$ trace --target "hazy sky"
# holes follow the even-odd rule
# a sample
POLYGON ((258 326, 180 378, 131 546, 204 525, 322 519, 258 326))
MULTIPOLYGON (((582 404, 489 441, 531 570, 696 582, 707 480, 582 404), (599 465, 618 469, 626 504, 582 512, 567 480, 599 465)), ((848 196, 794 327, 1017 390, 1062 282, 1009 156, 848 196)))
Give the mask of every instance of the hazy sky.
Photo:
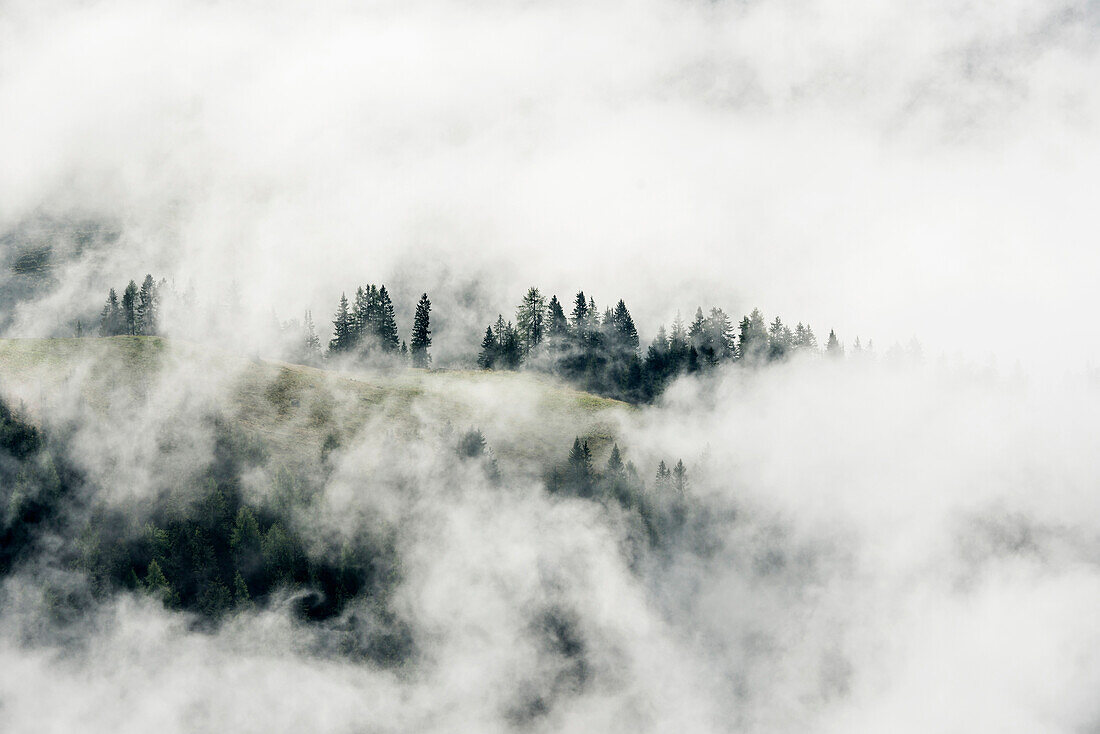
POLYGON ((89 213, 117 221, 124 233, 118 255, 89 262, 106 283, 154 271, 212 288, 236 279, 249 302, 288 319, 307 306, 326 318, 339 291, 367 280, 396 280, 406 301, 423 289, 440 295, 476 281, 484 291, 484 321, 513 307, 527 284, 564 295, 583 287, 603 304, 623 296, 649 336, 659 321, 713 302, 739 315, 753 307, 886 346, 918 335, 932 355, 957 353, 1010 366, 1024 346, 1074 370, 1100 357, 1091 333, 1099 222, 1092 187, 1098 168, 1098 8, 1082 2, 704 2, 655 0, 523 2, 417 0, 397 2, 79 2, 6 0, 0 7, 0 228, 38 212, 89 213))

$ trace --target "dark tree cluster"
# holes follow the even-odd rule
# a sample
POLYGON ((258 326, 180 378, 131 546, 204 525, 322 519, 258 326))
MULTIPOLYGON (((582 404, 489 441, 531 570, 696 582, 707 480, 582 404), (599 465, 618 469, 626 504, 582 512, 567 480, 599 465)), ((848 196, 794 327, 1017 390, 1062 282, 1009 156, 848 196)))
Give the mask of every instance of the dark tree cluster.
MULTIPOLYGON (((501 316, 485 330, 477 361, 482 369, 515 369, 523 365, 556 373, 590 391, 637 403, 653 400, 679 374, 706 372, 722 362, 739 362, 754 366, 783 360, 798 351, 819 351, 812 327, 798 323, 793 330, 776 317, 769 325, 757 308, 744 317, 737 327, 721 308, 711 308, 706 314, 700 307, 689 326, 678 317, 669 332, 663 325, 643 355, 639 350, 639 337, 635 323, 623 299, 601 313, 593 299, 578 291, 568 315, 556 295, 547 301, 537 288, 530 288, 518 307, 514 323, 501 316)), ((843 349, 831 331, 826 353, 839 355, 843 349)))
MULTIPOLYGON (((430 321, 431 303, 426 293, 422 295, 417 304, 409 343, 400 341, 393 302, 385 286, 369 285, 357 289, 353 302, 349 302, 345 294, 341 295, 333 320, 333 335, 328 345, 328 355, 350 355, 358 357, 369 357, 373 355, 386 355, 412 359, 414 366, 427 367, 431 360, 428 350, 432 343, 430 321)), ((307 311, 307 351, 319 350, 311 316, 307 311)))
POLYGON ((289 591, 301 619, 318 622, 336 616, 352 598, 365 599, 378 616, 355 653, 386 663, 398 663, 411 652, 411 634, 387 612, 386 599, 399 578, 395 545, 388 529, 364 529, 335 546, 326 538, 308 537, 294 519, 306 511, 319 489, 300 476, 280 469, 263 501, 245 501, 239 477, 263 459, 262 452, 222 422, 214 419, 215 441, 214 459, 195 480, 184 480, 169 496, 142 499, 141 507, 98 502, 96 488, 65 462, 65 447, 26 422, 0 400, 0 576, 10 573, 23 561, 33 565, 45 560, 82 572, 88 580, 87 590, 52 601, 54 613, 78 613, 90 600, 126 590, 153 595, 170 608, 193 612, 212 624, 230 612, 265 604, 274 593, 289 591))
POLYGON ((647 486, 633 463, 625 459, 618 445, 614 444, 602 469, 597 468, 587 440, 576 437, 564 463, 551 471, 546 480, 549 491, 554 494, 574 496, 613 504, 636 517, 645 539, 651 545, 668 544, 682 526, 686 517, 688 501, 688 487, 687 470, 681 459, 670 471, 664 461, 659 462, 652 492, 647 486))
MULTIPOLYGON (((155 335, 159 333, 160 304, 160 291, 166 285, 163 279, 158 285, 151 276, 147 274, 140 287, 132 279, 126 287, 120 300, 115 289, 110 289, 108 296, 100 315, 99 336, 138 335, 155 335)), ((83 336, 83 324, 77 322, 77 336, 83 336)))

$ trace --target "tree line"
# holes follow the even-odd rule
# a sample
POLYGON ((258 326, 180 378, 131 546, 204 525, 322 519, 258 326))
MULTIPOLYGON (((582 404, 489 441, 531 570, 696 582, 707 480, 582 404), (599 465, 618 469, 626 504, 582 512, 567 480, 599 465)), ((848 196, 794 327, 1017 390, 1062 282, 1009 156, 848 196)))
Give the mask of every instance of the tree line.
MULTIPOLYGON (((111 288, 100 315, 99 324, 99 336, 134 335, 154 335, 159 334, 160 292, 166 283, 163 279, 158 285, 151 275, 147 273, 140 288, 133 279, 127 285, 120 300, 115 289, 111 288)), ((78 336, 83 336, 83 324, 78 320, 76 331, 78 336)))
MULTIPOLYGON (((341 295, 333 320, 333 335, 328 345, 328 355, 348 354, 363 357, 379 354, 409 358, 415 367, 428 367, 431 361, 429 350, 432 342, 430 323, 431 302, 425 292, 417 303, 409 341, 400 340, 393 303, 385 285, 370 284, 356 290, 354 302, 349 303, 345 293, 341 295)), ((311 314, 306 312, 306 334, 307 346, 312 353, 319 353, 319 343, 313 325, 311 314)))
MULTIPOLYGON (((737 362, 754 366, 783 360, 798 352, 820 352, 812 326, 800 322, 792 329, 777 316, 769 325, 758 308, 742 318, 737 327, 721 308, 711 308, 706 315, 700 307, 689 326, 678 316, 669 331, 662 325, 643 356, 640 352, 638 330, 623 299, 601 313, 592 297, 578 291, 568 316, 556 294, 547 301, 537 287, 530 287, 518 306, 514 323, 499 314, 495 323, 487 326, 480 347, 477 364, 483 369, 516 369, 523 365, 558 374, 590 391, 633 402, 647 402, 658 396, 667 384, 681 374, 705 372, 724 362, 737 362)), ((830 356, 842 356, 843 348, 835 333, 831 330, 823 352, 830 356)))

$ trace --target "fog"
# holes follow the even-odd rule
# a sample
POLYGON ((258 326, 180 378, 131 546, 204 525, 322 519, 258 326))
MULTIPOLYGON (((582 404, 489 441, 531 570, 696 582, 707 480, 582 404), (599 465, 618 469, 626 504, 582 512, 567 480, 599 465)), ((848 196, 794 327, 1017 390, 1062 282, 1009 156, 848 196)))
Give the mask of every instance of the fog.
MULTIPOLYGON (((294 521, 316 556, 333 558, 366 531, 386 538, 401 570, 381 603, 361 593, 324 625, 303 622, 290 589, 210 624, 133 590, 101 594, 63 555, 70 538, 45 536, 0 583, 0 728, 6 731, 633 732, 1079 732, 1100 729, 1100 472, 1096 464, 1100 403, 1095 326, 1097 122, 1097 7, 1073 2, 523 2, 416 0, 409 2, 0 1, 0 259, 4 337, 69 336, 74 314, 97 314, 108 289, 153 272, 213 310, 236 300, 241 310, 208 318, 165 314, 171 350, 154 375, 104 391, 103 364, 84 354, 58 382, 24 372, 0 382, 0 393, 52 434, 82 480, 66 517, 84 520, 96 503, 121 510, 138 529, 220 455, 215 413, 233 414, 258 356, 286 357, 261 326, 312 311, 324 342, 339 294, 371 281, 389 285, 404 339, 420 292, 432 295, 435 365, 471 366, 484 328, 534 284, 567 302, 582 287, 602 307, 625 298, 646 344, 661 323, 715 304, 738 316, 754 308, 877 347, 840 360, 806 357, 756 370, 728 364, 704 379, 680 378, 653 406, 609 408, 579 426, 546 409, 541 382, 413 377, 351 430, 364 399, 344 383, 325 382, 342 439, 306 472, 321 489, 294 521), (544 468, 597 422, 623 449, 653 493, 658 460, 689 468, 686 528, 664 547, 647 549, 629 508, 549 491, 544 468), (13 264, 27 246, 53 243, 48 278, 25 289, 13 264), (455 433, 481 429, 502 473, 454 457, 455 433), (360 652, 389 634, 411 642, 398 666, 360 652), (86 599, 78 614, 59 613, 58 597, 86 599), (918 338, 924 358, 886 352, 918 338)), ((270 499, 284 455, 266 455, 240 474, 244 496, 270 499)), ((283 427, 306 431, 312 415, 283 427)))

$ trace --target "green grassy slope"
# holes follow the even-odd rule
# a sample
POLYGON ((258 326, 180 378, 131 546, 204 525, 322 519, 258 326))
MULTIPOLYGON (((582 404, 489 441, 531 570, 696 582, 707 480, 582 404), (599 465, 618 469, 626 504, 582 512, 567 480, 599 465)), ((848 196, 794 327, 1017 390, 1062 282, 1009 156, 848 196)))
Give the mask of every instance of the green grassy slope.
POLYGON ((186 385, 218 386, 195 394, 214 395, 218 410, 269 453, 289 463, 314 461, 326 443, 348 444, 363 432, 411 437, 425 431, 480 429, 503 461, 547 461, 563 459, 575 434, 587 437, 598 457, 607 450, 621 420, 632 410, 626 404, 580 392, 547 377, 530 374, 406 369, 387 372, 339 372, 247 358, 195 344, 152 337, 116 337, 103 339, 0 339, 0 392, 24 401, 31 413, 47 410, 53 396, 67 392, 94 411, 104 411, 118 399, 163 400, 166 393, 187 398, 186 385))

